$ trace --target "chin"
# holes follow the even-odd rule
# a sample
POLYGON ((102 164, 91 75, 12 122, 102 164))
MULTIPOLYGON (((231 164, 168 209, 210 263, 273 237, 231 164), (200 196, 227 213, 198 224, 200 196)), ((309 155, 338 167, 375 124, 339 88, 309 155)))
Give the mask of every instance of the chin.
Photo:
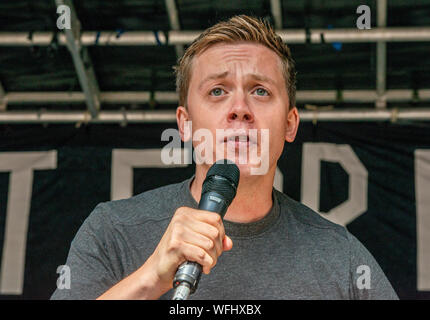
POLYGON ((243 180, 243 178, 247 178, 252 177, 251 170, 251 166, 248 164, 241 164, 235 163, 238 165, 240 172, 240 176, 243 180))
POLYGON ((242 177, 256 178, 266 176, 269 172, 270 171, 266 168, 262 168, 261 166, 251 165, 238 165, 239 168, 241 173, 241 177, 244 176, 242 177))
POLYGON ((240 171, 240 174, 241 178, 249 178, 254 177, 254 178, 268 174, 269 169, 268 171, 269 166, 266 164, 266 166, 262 166, 261 161, 256 160, 252 162, 248 161, 239 161, 238 157, 233 158, 227 157, 224 158, 227 159, 235 163, 238 167, 240 171))

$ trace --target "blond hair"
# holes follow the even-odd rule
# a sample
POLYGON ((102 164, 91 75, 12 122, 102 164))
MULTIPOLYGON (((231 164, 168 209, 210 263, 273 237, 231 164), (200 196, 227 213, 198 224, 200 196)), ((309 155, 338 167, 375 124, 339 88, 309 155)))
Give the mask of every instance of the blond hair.
POLYGON ((220 43, 248 42, 262 44, 275 52, 281 60, 283 77, 284 77, 289 100, 290 106, 295 107, 296 83, 296 76, 295 65, 289 48, 275 32, 270 24, 261 19, 244 15, 241 15, 233 17, 226 21, 222 21, 207 29, 197 37, 187 49, 182 57, 178 60, 178 64, 174 68, 176 76, 176 87, 179 94, 179 105, 187 107, 187 97, 191 74, 193 58, 207 49, 212 45, 220 43))

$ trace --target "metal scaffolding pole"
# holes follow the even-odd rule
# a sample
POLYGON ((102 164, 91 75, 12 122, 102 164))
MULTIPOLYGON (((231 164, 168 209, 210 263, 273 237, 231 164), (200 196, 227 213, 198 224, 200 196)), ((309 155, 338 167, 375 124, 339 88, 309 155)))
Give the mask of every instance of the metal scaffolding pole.
POLYGON ((5 111, 7 107, 7 101, 6 94, 1 82, 0 83, 0 111, 5 111))
MULTIPOLYGON (((311 43, 331 43, 335 42, 352 43, 400 42, 426 42, 430 41, 430 27, 391 27, 389 28, 373 28, 369 30, 349 29, 313 29, 309 30, 309 39, 311 43)), ((81 46, 127 46, 156 45, 167 42, 164 32, 158 31, 126 31, 120 37, 116 37, 116 31, 103 31, 99 33, 95 31, 82 32, 80 39, 81 46)), ((34 32, 30 40, 29 32, 0 32, 0 46, 31 46, 33 45, 46 46, 50 45, 54 34, 51 32, 34 32)), ((168 45, 183 45, 190 44, 194 39, 200 35, 201 31, 186 31, 184 30, 178 31, 173 30, 168 32, 168 45)), ((307 35, 305 30, 299 29, 285 29, 276 31, 287 44, 298 44, 307 42, 307 35)), ((58 43, 65 46, 67 42, 65 34, 58 34, 58 43)))
MULTIPOLYGON (((167 9, 170 25, 172 29, 176 31, 180 30, 179 16, 175 0, 165 0, 165 4, 167 9)), ((184 49, 183 45, 175 45, 175 47, 177 58, 181 57, 184 53, 184 49)))
POLYGON ((272 0, 270 1, 271 5, 271 12, 274 19, 274 23, 276 31, 277 30, 281 30, 283 26, 282 23, 282 10, 281 1, 279 0, 272 0))
MULTIPOLYGON (((123 125, 134 123, 171 123, 176 126, 176 115, 174 110, 162 111, 124 111, 100 111, 98 118, 91 118, 89 111, 16 111, 0 112, 0 123, 15 124, 43 124, 47 123, 60 124, 84 124, 88 123, 101 124, 109 124, 115 123, 123 125)), ((394 122, 404 120, 417 121, 430 121, 430 108, 400 109, 395 108, 391 109, 372 109, 340 110, 300 110, 299 114, 301 122, 342 121, 389 121, 394 122)))
MULTIPOLYGON (((387 102, 385 98, 386 84, 386 69, 387 59, 386 42, 382 41, 378 41, 376 45, 376 51, 377 49, 376 58, 376 73, 377 71, 376 80, 376 87, 378 97, 377 98, 375 105, 376 108, 386 108, 387 102)), ((382 28, 386 26, 387 14, 387 0, 377 0, 377 27, 382 28)))
POLYGON ((85 95, 85 102, 90 113, 93 118, 97 117, 100 108, 99 93, 99 89, 92 63, 87 48, 81 46, 79 42, 81 38, 79 34, 81 29, 80 22, 77 17, 72 0, 56 0, 57 6, 64 5, 68 6, 70 8, 71 20, 71 29, 64 29, 67 46, 71 54, 81 87, 85 95))
MULTIPOLYGON (((378 97, 377 91, 373 90, 345 90, 340 92, 333 90, 304 90, 297 91, 296 98, 298 104, 309 103, 315 103, 319 104, 324 103, 374 103, 378 97)), ((5 96, 9 105, 18 104, 39 104, 84 103, 86 99, 85 95, 80 92, 8 92, 5 96)), ((142 104, 150 102, 151 98, 151 92, 147 91, 140 92, 136 91, 123 91, 119 92, 99 92, 99 98, 101 103, 116 104, 142 104)), ((385 93, 385 98, 387 102, 404 102, 419 101, 430 101, 430 89, 421 89, 416 91, 407 89, 398 89, 394 90, 387 90, 385 93)), ((173 91, 154 91, 154 98, 158 103, 167 104, 178 104, 178 94, 173 91)))

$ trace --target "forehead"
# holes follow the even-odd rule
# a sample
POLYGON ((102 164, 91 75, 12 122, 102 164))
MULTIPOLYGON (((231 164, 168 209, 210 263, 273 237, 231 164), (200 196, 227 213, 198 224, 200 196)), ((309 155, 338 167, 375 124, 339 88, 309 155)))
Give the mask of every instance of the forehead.
POLYGON ((200 79, 210 74, 223 72, 224 71, 236 72, 240 71, 248 73, 256 72, 260 74, 271 76, 277 80, 282 80, 282 74, 281 61, 279 57, 274 51, 263 45, 255 43, 240 42, 236 43, 223 43, 212 45, 194 58, 192 72, 192 78, 200 79))

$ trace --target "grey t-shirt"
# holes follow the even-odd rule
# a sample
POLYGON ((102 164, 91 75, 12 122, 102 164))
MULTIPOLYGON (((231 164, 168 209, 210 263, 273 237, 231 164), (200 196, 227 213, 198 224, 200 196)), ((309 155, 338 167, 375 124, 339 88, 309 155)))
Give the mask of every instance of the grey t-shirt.
MULTIPOLYGON (((259 221, 248 223, 223 222, 226 232, 233 241, 233 249, 223 253, 209 275, 202 274, 198 289, 190 299, 346 299, 399 299, 377 262, 358 240, 343 227, 328 221, 312 210, 274 189, 273 194, 273 206, 269 213, 259 221)), ((154 251, 165 231, 176 209, 182 206, 197 208, 197 204, 190 192, 191 177, 183 182, 155 189, 124 200, 112 201, 99 204, 84 222, 72 242, 66 264, 70 269, 71 278, 70 289, 57 289, 50 299, 95 299, 141 266, 154 251)), ((160 299, 171 299, 174 290, 170 290, 160 299)))

